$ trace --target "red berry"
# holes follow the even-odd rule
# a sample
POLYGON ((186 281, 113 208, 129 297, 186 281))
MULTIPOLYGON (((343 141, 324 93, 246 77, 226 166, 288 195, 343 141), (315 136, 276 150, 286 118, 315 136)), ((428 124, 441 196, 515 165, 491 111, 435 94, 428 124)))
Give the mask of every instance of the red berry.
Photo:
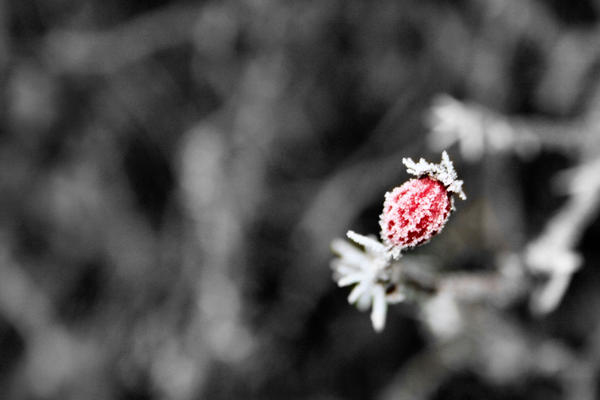
POLYGON ((413 247, 428 241, 443 228, 450 214, 452 203, 449 192, 441 181, 428 176, 412 179, 397 187, 390 192, 386 193, 383 212, 380 217, 381 235, 382 241, 390 248, 398 251, 408 247, 413 247))

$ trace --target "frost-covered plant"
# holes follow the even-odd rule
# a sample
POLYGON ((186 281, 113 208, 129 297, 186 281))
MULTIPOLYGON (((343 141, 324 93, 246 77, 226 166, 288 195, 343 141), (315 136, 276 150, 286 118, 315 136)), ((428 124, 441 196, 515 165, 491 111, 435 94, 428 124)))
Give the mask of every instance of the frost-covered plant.
MULTIPOLYGON (((428 123, 430 130, 428 141, 432 150, 438 150, 456 144, 464 160, 474 163, 481 162, 487 154, 506 164, 506 156, 512 153, 524 159, 529 159, 543 149, 569 155, 576 159, 574 167, 557 175, 553 186, 558 195, 568 197, 561 208, 551 216, 540 233, 523 244, 514 247, 520 254, 523 269, 536 278, 530 290, 530 308, 533 313, 541 315, 551 312, 557 308, 566 292, 573 274, 584 264, 584 257, 576 247, 586 228, 600 211, 600 161, 596 108, 592 106, 587 113, 572 121, 559 123, 541 118, 527 119, 507 116, 478 104, 462 102, 447 95, 440 95, 434 102, 429 113, 428 123)), ((506 186, 498 189, 509 191, 514 190, 515 185, 511 188, 506 186)), ((519 207, 516 203, 511 214, 517 214, 519 207)))
POLYGON ((348 298, 349 303, 356 304, 359 309, 365 310, 371 307, 371 320, 375 330, 380 331, 384 328, 387 310, 387 305, 403 301, 406 297, 401 274, 394 273, 394 266, 405 250, 427 242, 442 230, 454 206, 453 194, 458 195, 462 199, 467 199, 462 189, 463 181, 459 180, 447 153, 444 150, 440 164, 430 163, 421 158, 418 163, 409 158, 403 158, 408 173, 417 176, 386 194, 382 212, 380 216, 381 242, 372 237, 364 236, 348 230, 347 237, 364 249, 360 249, 340 239, 336 239, 332 244, 332 250, 340 256, 331 263, 335 279, 340 287, 355 285, 348 298))

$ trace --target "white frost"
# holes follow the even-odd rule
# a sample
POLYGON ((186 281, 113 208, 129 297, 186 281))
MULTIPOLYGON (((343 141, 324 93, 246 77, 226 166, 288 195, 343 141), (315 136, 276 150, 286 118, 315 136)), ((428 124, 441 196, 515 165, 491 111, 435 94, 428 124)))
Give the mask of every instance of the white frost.
POLYGON ((385 290, 385 285, 390 282, 391 274, 391 255, 385 246, 374 238, 358 234, 348 230, 347 235, 350 240, 363 247, 363 250, 341 239, 334 240, 331 245, 332 250, 340 256, 332 261, 331 266, 334 272, 334 279, 340 287, 355 285, 348 296, 348 302, 363 311, 371 307, 371 319, 374 329, 379 332, 384 329, 388 303, 396 303, 403 300, 404 296, 398 293, 388 296, 385 290))
POLYGON ((407 173, 420 177, 427 175, 439 181, 447 188, 448 192, 455 193, 462 199, 465 200, 466 196, 462 189, 463 181, 458 179, 458 176, 454 168, 453 163, 450 159, 446 151, 443 151, 441 162, 438 164, 428 162, 422 158, 416 163, 410 158, 403 158, 402 161, 407 168, 407 173))

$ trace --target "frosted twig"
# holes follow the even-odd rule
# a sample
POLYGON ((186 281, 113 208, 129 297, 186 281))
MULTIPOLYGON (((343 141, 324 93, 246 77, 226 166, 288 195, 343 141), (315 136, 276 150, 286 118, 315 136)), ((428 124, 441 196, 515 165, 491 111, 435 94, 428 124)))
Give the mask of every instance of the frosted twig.
POLYGON ((493 153, 502 153, 513 152, 522 157, 528 157, 538 152, 541 148, 556 149, 564 151, 578 151, 593 141, 598 142, 598 137, 595 126, 589 126, 583 118, 567 122, 558 123, 539 118, 535 119, 510 118, 478 105, 461 102, 447 95, 441 95, 434 102, 428 117, 428 124, 431 130, 428 138, 429 146, 434 150, 441 150, 457 143, 464 159, 474 162, 480 160, 486 152, 493 153))
POLYGON ((544 313, 552 311, 559 303, 568 286, 572 275, 582 265, 582 258, 574 249, 584 229, 598 211, 600 190, 600 161, 595 161, 588 164, 563 173, 559 178, 571 196, 565 205, 550 219, 541 235, 527 246, 525 253, 527 265, 535 273, 542 273, 547 275, 549 279, 547 283, 535 292, 532 298, 531 307, 536 313, 544 313))

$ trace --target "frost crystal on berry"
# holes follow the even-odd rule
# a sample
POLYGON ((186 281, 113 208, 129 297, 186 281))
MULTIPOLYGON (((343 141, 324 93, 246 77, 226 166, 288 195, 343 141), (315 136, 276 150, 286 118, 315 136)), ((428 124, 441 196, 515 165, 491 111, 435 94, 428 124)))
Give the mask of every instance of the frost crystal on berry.
POLYGON ((446 151, 443 151, 441 161, 439 164, 429 163, 422 158, 416 163, 410 158, 403 158, 402 162, 407 168, 407 172, 418 177, 428 176, 441 182, 446 188, 448 192, 457 194, 462 200, 466 200, 466 196, 462 189, 463 181, 457 179, 458 177, 453 165, 446 151))
POLYGON ((457 174, 446 152, 444 150, 441 162, 437 164, 430 163, 421 158, 417 164, 410 158, 402 159, 409 173, 416 175, 418 179, 412 179, 397 187, 390 192, 386 193, 383 211, 380 217, 381 237, 391 255, 395 258, 399 257, 400 253, 403 249, 413 247, 425 243, 442 230, 453 208, 453 199, 451 195, 455 193, 462 199, 466 198, 462 188, 463 181, 457 179, 457 174))

